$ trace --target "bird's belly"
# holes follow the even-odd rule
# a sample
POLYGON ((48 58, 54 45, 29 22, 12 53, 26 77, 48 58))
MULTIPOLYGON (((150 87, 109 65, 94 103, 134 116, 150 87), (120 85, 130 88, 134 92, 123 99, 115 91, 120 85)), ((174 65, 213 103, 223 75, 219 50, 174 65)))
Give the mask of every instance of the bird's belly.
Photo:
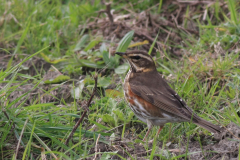
POLYGON ((165 124, 170 122, 171 123, 182 122, 187 121, 179 117, 175 117, 170 115, 165 114, 167 113, 162 113, 163 116, 159 116, 155 117, 151 116, 151 114, 145 110, 140 110, 136 108, 141 108, 143 107, 134 106, 130 104, 129 105, 130 107, 133 112, 135 113, 136 117, 145 123, 147 123, 147 119, 151 122, 152 122, 153 125, 158 126, 163 126, 165 124))

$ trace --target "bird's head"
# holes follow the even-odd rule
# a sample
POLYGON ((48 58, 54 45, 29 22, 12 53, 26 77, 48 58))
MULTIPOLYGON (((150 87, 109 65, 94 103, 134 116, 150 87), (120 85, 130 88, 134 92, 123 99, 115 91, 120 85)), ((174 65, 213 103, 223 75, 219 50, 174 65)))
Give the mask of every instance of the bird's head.
POLYGON ((156 67, 154 62, 151 56, 145 52, 143 51, 131 51, 129 52, 116 52, 118 55, 123 57, 128 60, 129 63, 131 67, 132 72, 138 73, 143 72, 148 72, 156 70, 156 67))

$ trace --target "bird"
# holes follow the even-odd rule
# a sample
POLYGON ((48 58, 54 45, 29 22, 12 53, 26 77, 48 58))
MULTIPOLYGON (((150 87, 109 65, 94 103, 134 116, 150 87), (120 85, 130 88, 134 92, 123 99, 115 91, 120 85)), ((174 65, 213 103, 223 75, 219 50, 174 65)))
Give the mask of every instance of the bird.
POLYGON ((130 68, 124 80, 123 86, 124 94, 125 99, 129 106, 136 116, 139 119, 147 124, 148 130, 146 134, 143 139, 144 142, 153 126, 160 126, 156 136, 158 136, 160 132, 166 123, 185 122, 191 122, 200 126, 204 128, 213 133, 220 133, 221 127, 213 124, 203 119, 198 116, 193 111, 185 102, 168 84, 165 79, 162 78, 161 74, 157 71, 155 63, 153 59, 149 54, 144 51, 139 50, 124 52, 116 52, 116 54, 126 59, 130 65, 130 68))

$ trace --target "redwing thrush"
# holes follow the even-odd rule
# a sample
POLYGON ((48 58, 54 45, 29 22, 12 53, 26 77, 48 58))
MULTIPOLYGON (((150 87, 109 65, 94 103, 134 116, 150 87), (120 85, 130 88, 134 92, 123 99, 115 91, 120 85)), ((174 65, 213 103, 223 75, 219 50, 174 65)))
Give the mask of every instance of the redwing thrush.
POLYGON ((160 126, 157 135, 159 134, 165 123, 172 122, 192 122, 206 129, 211 132, 215 133, 220 132, 220 127, 213 124, 209 122, 204 120, 196 115, 187 105, 184 101, 166 82, 157 71, 155 64, 151 56, 144 52, 140 51, 132 51, 127 53, 117 52, 115 53, 127 59, 130 65, 130 69, 124 80, 124 92, 125 98, 129 105, 131 109, 139 119, 147 124, 148 130, 143 140, 147 137, 153 125, 160 126))

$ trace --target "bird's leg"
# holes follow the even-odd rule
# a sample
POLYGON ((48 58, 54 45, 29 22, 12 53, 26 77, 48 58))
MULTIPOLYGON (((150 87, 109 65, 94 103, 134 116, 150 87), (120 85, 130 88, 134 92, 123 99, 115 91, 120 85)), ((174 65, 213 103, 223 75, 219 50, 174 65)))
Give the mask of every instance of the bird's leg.
POLYGON ((163 128, 165 126, 160 126, 160 127, 156 135, 157 138, 163 128))
POLYGON ((144 137, 143 141, 145 141, 146 138, 150 132, 152 128, 152 126, 153 126, 151 121, 147 119, 147 122, 148 130, 145 136, 144 137))
POLYGON ((149 133, 151 129, 152 128, 148 129, 148 130, 145 136, 144 137, 143 141, 145 141, 145 140, 149 133))

